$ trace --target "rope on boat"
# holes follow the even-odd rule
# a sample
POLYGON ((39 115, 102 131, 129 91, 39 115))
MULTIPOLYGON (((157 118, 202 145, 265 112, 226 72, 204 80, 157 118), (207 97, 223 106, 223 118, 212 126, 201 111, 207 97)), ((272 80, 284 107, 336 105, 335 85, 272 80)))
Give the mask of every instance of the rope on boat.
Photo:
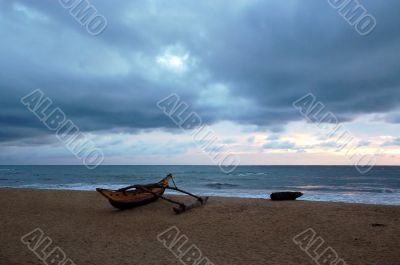
POLYGON ((173 183, 175 188, 178 188, 174 180, 174 178, 171 173, 171 179, 173 183))

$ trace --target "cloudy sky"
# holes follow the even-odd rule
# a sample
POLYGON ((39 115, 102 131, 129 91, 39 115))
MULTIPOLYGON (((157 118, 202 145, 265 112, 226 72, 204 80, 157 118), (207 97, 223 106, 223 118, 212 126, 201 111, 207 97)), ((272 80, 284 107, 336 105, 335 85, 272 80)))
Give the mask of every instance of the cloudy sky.
POLYGON ((33 1, 0 0, 0 164, 81 164, 55 135, 21 102, 21 98, 38 88, 105 154, 104 164, 214 164, 212 160, 192 138, 193 131, 183 130, 157 106, 157 102, 174 93, 188 106, 188 111, 196 113, 218 140, 214 144, 239 157, 242 164, 354 164, 348 152, 350 145, 341 149, 341 142, 326 128, 338 126, 352 136, 351 148, 356 148, 358 153, 379 157, 376 163, 400 165, 400 22, 398 15, 400 4, 398 0, 363 0, 359 2, 376 20, 376 27, 369 35, 362 36, 325 0, 310 0, 174 1, 168 0, 120 1, 90 0, 90 4, 107 20, 107 27, 97 36, 90 34, 60 2, 51 0, 33 1), (293 102, 310 92, 323 107, 322 114, 330 112, 339 122, 325 126, 305 116, 293 106, 293 102))

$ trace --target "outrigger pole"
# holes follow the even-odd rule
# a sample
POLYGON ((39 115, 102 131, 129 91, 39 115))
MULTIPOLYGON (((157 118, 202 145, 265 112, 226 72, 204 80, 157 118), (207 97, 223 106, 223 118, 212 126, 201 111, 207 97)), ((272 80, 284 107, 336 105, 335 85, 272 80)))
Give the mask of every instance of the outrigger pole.
POLYGON ((166 189, 174 190, 188 195, 193 197, 197 200, 191 203, 187 204, 186 204, 167 198, 162 195, 157 194, 148 189, 145 185, 134 185, 131 187, 148 192, 159 198, 171 203, 179 205, 179 207, 174 207, 173 209, 176 214, 179 214, 196 207, 201 206, 207 203, 208 199, 208 197, 204 197, 204 198, 201 197, 180 189, 176 187, 173 187, 167 186, 166 189))

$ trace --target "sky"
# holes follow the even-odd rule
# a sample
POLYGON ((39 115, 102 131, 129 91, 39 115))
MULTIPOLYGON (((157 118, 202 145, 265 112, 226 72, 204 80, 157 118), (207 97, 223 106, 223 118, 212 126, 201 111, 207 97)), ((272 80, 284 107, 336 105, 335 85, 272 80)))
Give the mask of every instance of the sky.
POLYGON ((74 124, 86 139, 104 154, 104 164, 217 164, 209 148, 218 148, 221 153, 235 155, 241 165, 310 165, 353 164, 364 156, 373 157, 376 164, 400 165, 400 20, 398 16, 400 2, 396 0, 362 0, 357 2, 376 20, 376 27, 366 35, 360 34, 328 0, 287 0, 177 1, 172 0, 117 1, 93 0, 84 2, 106 21, 106 27, 96 34, 88 29, 89 17, 82 24, 68 5, 83 0, 33 1, 0 0, 0 164, 78 164, 82 162, 44 121, 37 117, 39 103, 32 107, 20 100, 34 91, 41 91, 41 100, 48 98, 52 103, 48 111, 58 108, 74 124), (188 129, 176 120, 178 106, 185 106, 185 113, 194 113, 200 120, 188 129), (194 139, 195 132, 203 128, 214 141, 194 139), (156 103, 173 98, 167 109, 156 103), (345 132, 346 137, 340 138, 339 131, 345 132))

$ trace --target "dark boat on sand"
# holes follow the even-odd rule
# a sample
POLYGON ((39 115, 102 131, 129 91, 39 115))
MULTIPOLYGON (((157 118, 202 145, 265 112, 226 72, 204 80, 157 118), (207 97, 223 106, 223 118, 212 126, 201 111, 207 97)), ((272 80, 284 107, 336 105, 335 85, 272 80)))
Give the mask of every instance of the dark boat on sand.
POLYGON ((293 192, 287 191, 285 192, 275 192, 270 195, 271 200, 277 201, 286 200, 295 200, 303 195, 303 193, 299 192, 293 192))

